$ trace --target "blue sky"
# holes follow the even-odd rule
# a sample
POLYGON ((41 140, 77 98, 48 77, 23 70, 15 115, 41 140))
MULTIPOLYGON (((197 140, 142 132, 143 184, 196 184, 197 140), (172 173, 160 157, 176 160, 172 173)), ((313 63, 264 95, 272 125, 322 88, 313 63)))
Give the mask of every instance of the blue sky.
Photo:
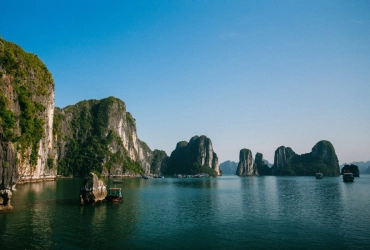
POLYGON ((55 81, 55 106, 63 107, 88 99, 100 99, 110 96, 114 96, 124 101, 136 120, 139 138, 147 143, 151 149, 161 149, 170 154, 180 140, 188 140, 195 135, 205 135, 211 139, 220 162, 228 160, 238 161, 240 148, 249 148, 253 154, 261 152, 268 161, 273 162, 274 152, 280 145, 289 146, 298 154, 310 152, 315 143, 321 140, 330 140, 335 147, 340 163, 370 160, 370 1, 288 1, 220 1, 214 0, 180 1, 34 1, 0 0, 0 34, 2 38, 16 43, 27 51, 38 55, 47 66, 55 81))

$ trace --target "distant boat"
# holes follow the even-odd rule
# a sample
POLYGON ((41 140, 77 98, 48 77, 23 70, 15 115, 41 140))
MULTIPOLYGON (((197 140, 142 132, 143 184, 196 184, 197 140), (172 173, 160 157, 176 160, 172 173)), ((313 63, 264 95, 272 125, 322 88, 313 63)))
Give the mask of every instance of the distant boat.
POLYGON ((117 187, 113 188, 109 188, 108 191, 108 195, 106 196, 106 200, 109 201, 117 202, 122 200, 122 195, 121 188, 116 188, 117 187))
POLYGON ((354 177, 352 173, 343 173, 343 181, 346 182, 352 182, 354 181, 354 177))
POLYGON ((123 183, 123 180, 113 180, 113 183, 123 183))
POLYGON ((316 179, 323 179, 323 173, 318 172, 317 174, 316 172, 316 179))

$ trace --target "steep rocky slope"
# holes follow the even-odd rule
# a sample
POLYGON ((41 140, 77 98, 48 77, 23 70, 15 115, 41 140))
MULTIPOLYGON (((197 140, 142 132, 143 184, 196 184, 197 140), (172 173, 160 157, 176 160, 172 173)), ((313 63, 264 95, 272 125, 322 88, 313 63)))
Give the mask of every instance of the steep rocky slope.
POLYGON ((138 139, 135 120, 130 113, 126 111, 125 103, 119 99, 113 97, 109 97, 101 100, 90 100, 82 101, 74 105, 68 106, 62 109, 56 109, 55 116, 55 126, 54 133, 57 140, 59 156, 58 161, 58 173, 64 175, 83 176, 87 175, 90 171, 95 171, 104 175, 119 175, 142 174, 149 174, 153 157, 153 153, 147 145, 138 139))
POLYGON ((252 152, 248 149, 241 149, 240 152, 239 157, 239 161, 238 166, 236 171, 236 175, 241 176, 247 176, 258 175, 257 167, 256 169, 255 167, 254 160, 252 154, 252 152))
POLYGON ((0 156, 0 184, 4 188, 9 188, 19 180, 35 179, 48 177, 52 177, 56 175, 55 159, 55 151, 53 145, 53 138, 52 134, 54 107, 54 83, 51 75, 40 59, 35 55, 27 53, 16 44, 0 39, 0 156))
POLYGON ((51 75, 40 59, 35 55, 26 52, 17 45, 6 41, 0 38, 0 193, 9 193, 13 186, 19 182, 35 181, 39 180, 56 178, 56 152, 53 145, 53 138, 52 134, 54 107, 54 83, 51 75))
POLYGON ((310 153, 299 155, 294 152, 290 147, 286 148, 283 146, 279 147, 275 152, 274 162, 274 166, 272 168, 272 172, 277 175, 313 175, 318 171, 322 172, 325 176, 336 176, 340 174, 339 170, 339 166, 338 159, 333 146, 329 141, 322 140, 317 143, 312 149, 310 153))
POLYGON ((177 143, 176 149, 172 152, 168 160, 168 166, 163 172, 167 174, 192 174, 205 173, 216 176, 216 175, 220 175, 218 160, 217 154, 213 150, 212 143, 210 139, 203 135, 201 136, 195 136, 191 138, 189 142, 183 141, 177 143))

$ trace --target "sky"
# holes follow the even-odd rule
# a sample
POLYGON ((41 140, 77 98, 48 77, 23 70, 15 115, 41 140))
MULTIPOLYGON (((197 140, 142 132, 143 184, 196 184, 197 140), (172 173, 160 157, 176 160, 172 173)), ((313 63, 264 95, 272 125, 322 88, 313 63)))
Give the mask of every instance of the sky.
POLYGON ((33 1, 0 0, 0 34, 3 39, 16 43, 26 51, 38 55, 52 74, 55 82, 55 106, 62 108, 83 100, 98 99, 114 96, 124 101, 127 109, 136 119, 138 137, 152 149, 162 149, 170 156, 178 141, 188 141, 195 135, 204 135, 210 138, 220 163, 229 160, 238 162, 240 149, 249 148, 254 156, 258 152, 263 153, 264 158, 273 164, 275 150, 280 146, 290 147, 298 154, 308 153, 318 141, 327 140, 333 144, 340 163, 370 160, 370 1, 313 0, 249 1, 224 0, 122 1, 37 0, 33 1))

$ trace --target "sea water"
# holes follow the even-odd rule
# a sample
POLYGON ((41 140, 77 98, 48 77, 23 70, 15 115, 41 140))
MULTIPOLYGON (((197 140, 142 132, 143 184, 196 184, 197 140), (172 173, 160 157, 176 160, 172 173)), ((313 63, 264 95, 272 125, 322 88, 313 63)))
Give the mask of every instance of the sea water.
POLYGON ((340 177, 326 177, 318 181, 315 177, 278 177, 272 176, 250 177, 225 176, 214 178, 175 178, 153 179, 130 178, 119 184, 114 184, 112 179, 104 179, 108 187, 122 187, 123 201, 119 203, 105 202, 83 207, 79 202, 79 190, 83 179, 59 179, 58 181, 18 185, 11 200, 14 212, 0 214, 0 249, 185 249, 370 249, 370 175, 362 175, 352 183, 344 183, 340 177))

